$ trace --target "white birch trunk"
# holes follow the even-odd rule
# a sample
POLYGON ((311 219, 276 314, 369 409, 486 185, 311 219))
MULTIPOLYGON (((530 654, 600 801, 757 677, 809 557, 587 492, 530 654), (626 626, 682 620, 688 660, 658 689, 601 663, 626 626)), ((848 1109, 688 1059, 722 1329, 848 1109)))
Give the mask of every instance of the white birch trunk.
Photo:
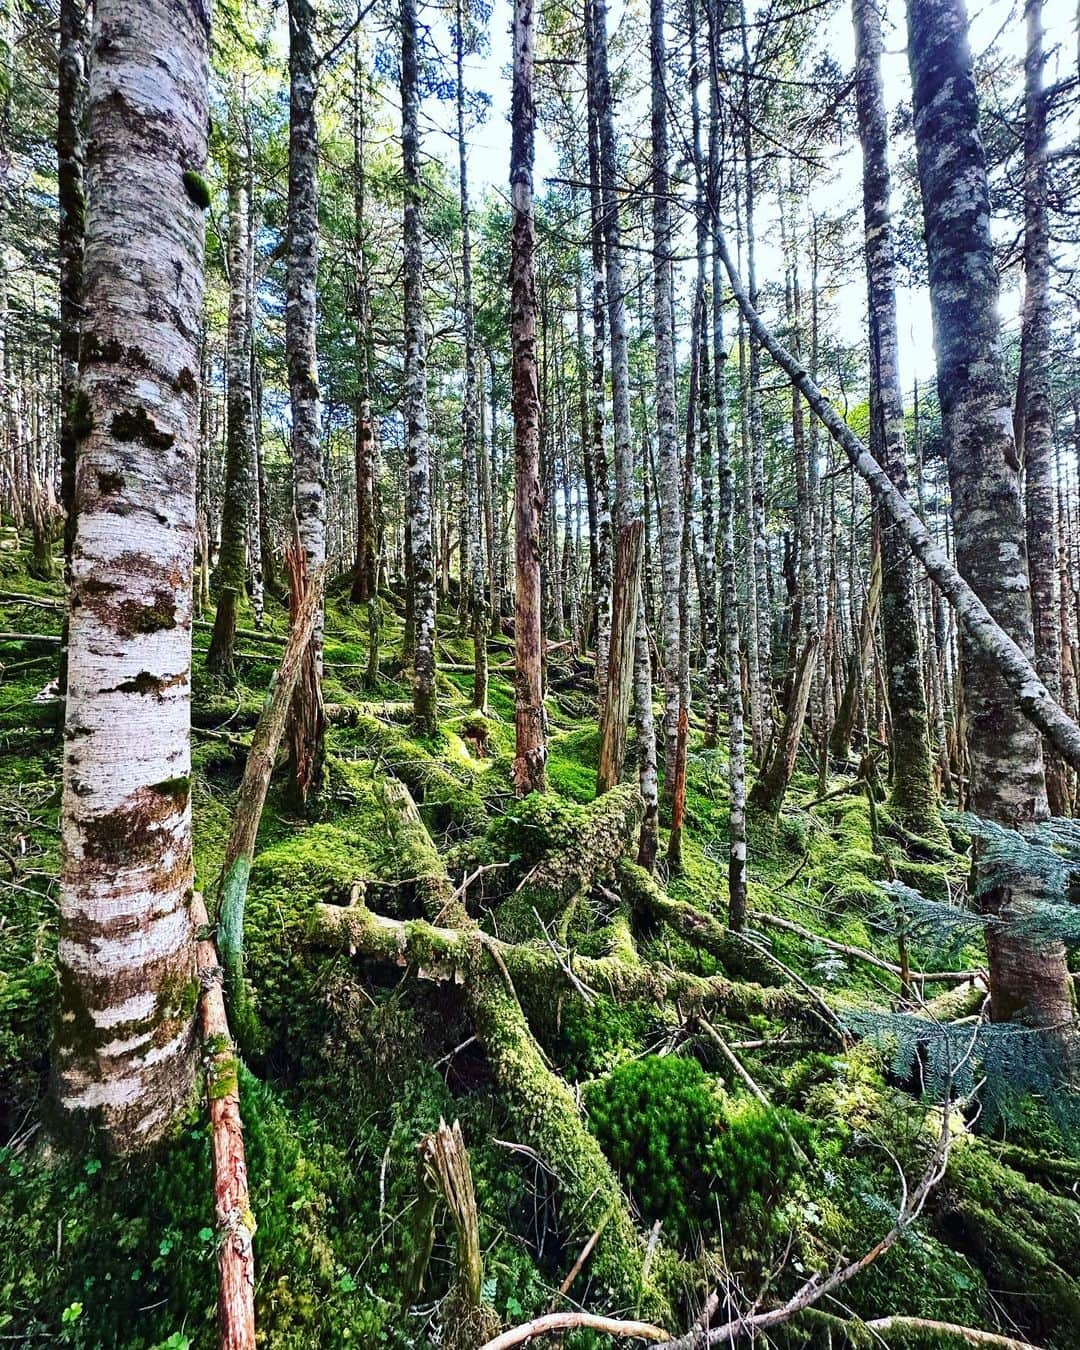
POLYGON ((192 584, 198 410, 199 332, 203 295, 203 166, 206 158, 209 10, 202 3, 180 7, 157 0, 99 0, 94 13, 94 59, 89 96, 90 163, 75 499, 78 520, 71 567, 68 687, 63 778, 60 968, 61 995, 54 1063, 56 1100, 73 1129, 99 1128, 107 1146, 123 1153, 148 1145, 165 1133, 191 1096, 195 1063, 195 937, 188 907, 192 894, 189 716, 192 584))

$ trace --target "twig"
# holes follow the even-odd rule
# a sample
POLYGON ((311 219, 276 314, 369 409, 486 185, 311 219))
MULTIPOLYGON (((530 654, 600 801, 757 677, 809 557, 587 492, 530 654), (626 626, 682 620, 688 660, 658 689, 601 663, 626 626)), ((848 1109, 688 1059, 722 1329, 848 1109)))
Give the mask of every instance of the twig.
POLYGON ((609 1208, 598 1226, 590 1236, 570 1270, 560 1286, 559 1293, 562 1297, 567 1295, 575 1280, 585 1264, 613 1214, 614 1210, 609 1208))

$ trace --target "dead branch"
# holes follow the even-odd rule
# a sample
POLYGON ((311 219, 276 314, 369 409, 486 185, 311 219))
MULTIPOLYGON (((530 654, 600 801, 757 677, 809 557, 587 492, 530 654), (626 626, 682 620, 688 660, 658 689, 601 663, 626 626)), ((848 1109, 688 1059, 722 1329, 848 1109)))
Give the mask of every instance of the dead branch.
MULTIPOLYGON (((226 1019, 222 972, 213 942, 200 936, 196 956, 201 987, 200 1014, 213 1152, 215 1215, 218 1235, 220 1350, 255 1350, 253 1233, 256 1225, 250 1208, 238 1083, 238 1062, 226 1019)), ((189 908, 197 934, 209 928, 202 895, 194 894, 189 908)))
POLYGON ((655 1343, 672 1342, 669 1333, 654 1324, 636 1321, 626 1321, 580 1312, 561 1312, 546 1315, 507 1331, 487 1342, 480 1350, 509 1350, 513 1347, 524 1345, 535 1339, 552 1334, 578 1329, 592 1330, 619 1338, 635 1338, 655 1343))

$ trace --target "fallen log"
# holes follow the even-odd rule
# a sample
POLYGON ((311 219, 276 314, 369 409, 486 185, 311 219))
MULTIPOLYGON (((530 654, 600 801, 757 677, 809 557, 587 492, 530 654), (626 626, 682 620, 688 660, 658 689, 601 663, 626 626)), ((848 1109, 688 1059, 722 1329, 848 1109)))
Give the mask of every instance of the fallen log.
MULTIPOLYGON (((213 942, 204 936, 197 937, 196 958, 201 990, 199 1003, 213 1159, 215 1218, 218 1235, 220 1350, 253 1350, 256 1344, 254 1310, 254 1260, 252 1240, 256 1225, 250 1207, 238 1082, 238 1062, 226 1019, 222 972, 213 942)), ((209 929, 203 898, 197 893, 191 898, 190 913, 198 935, 209 929)))
POLYGON ((636 784, 619 784, 596 799, 587 809, 587 817, 578 835, 567 847, 551 853, 540 861, 516 894, 504 901, 495 912, 495 924, 501 934, 517 939, 536 935, 535 910, 544 924, 564 919, 566 910, 576 898, 609 875, 617 862, 635 843, 644 811, 644 803, 636 784))
POLYGON ((466 911, 457 896, 443 860, 405 783, 395 778, 388 778, 379 785, 379 798, 387 813, 390 837, 404 865, 404 873, 413 879, 420 907, 431 922, 455 924, 467 919, 466 911))
POLYGON ((246 998, 243 971, 244 912, 251 865, 264 804, 292 698, 321 606, 323 576, 317 572, 312 578, 299 607, 285 651, 275 677, 270 697, 258 721, 252 739, 238 793, 233 821, 225 851, 217 909, 217 923, 229 1005, 241 1043, 246 1043, 254 1032, 253 1015, 246 998))
MULTIPOLYGON (((415 965, 423 978, 465 984, 477 952, 485 949, 514 985, 525 1005, 539 1021, 553 1016, 559 995, 580 994, 560 955, 544 945, 500 940, 474 926, 439 926, 423 920, 398 920, 371 911, 359 896, 348 906, 317 904, 309 915, 307 936, 314 944, 347 949, 350 954, 403 967, 415 965)), ((736 1021, 759 1015, 805 1022, 814 1018, 815 1001, 797 989, 735 981, 723 975, 701 976, 664 966, 625 958, 621 953, 597 957, 574 956, 572 968, 578 984, 593 992, 603 992, 620 1004, 637 1001, 658 1005, 678 1003, 687 1014, 699 1009, 715 1010, 736 1021)))
POLYGON ((716 917, 686 902, 670 896, 646 870, 628 860, 620 860, 616 868, 616 878, 622 895, 638 913, 666 923, 689 942, 716 957, 730 974, 748 976, 761 980, 767 973, 768 965, 755 954, 739 936, 731 931, 716 917))
POLYGON ((570 1088, 551 1070, 533 1034, 516 993, 516 982, 527 983, 539 972, 552 983, 540 991, 541 1001, 551 1006, 555 1002, 552 990, 571 987, 558 960, 549 951, 500 942, 467 920, 461 928, 443 928, 418 920, 397 921, 371 912, 359 899, 349 906, 315 905, 308 919, 308 940, 378 961, 417 967, 417 976, 459 984, 474 1025, 512 1119, 520 1122, 524 1139, 556 1177, 560 1186, 560 1225, 569 1240, 583 1241, 605 1222, 592 1257, 593 1277, 618 1301, 668 1314, 667 1302, 643 1276, 644 1247, 630 1214, 622 1188, 594 1137, 587 1131, 570 1088))

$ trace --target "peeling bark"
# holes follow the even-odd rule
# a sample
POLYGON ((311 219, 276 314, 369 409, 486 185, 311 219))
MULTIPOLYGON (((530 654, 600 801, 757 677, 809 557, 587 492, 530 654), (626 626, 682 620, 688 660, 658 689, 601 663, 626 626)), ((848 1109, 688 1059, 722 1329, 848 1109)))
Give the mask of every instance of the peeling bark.
POLYGON ((98 1128, 105 1146, 122 1153, 148 1146, 165 1134, 190 1100, 195 1070, 195 944, 189 905, 192 892, 190 784, 190 647, 198 410, 199 330, 203 296, 203 217, 191 188, 206 159, 209 12, 200 4, 178 8, 161 0, 99 0, 94 15, 89 103, 89 167, 84 300, 86 318, 80 356, 80 417, 69 607, 69 658, 63 782, 59 965, 61 992, 53 1062, 56 1105, 74 1132, 98 1128))

